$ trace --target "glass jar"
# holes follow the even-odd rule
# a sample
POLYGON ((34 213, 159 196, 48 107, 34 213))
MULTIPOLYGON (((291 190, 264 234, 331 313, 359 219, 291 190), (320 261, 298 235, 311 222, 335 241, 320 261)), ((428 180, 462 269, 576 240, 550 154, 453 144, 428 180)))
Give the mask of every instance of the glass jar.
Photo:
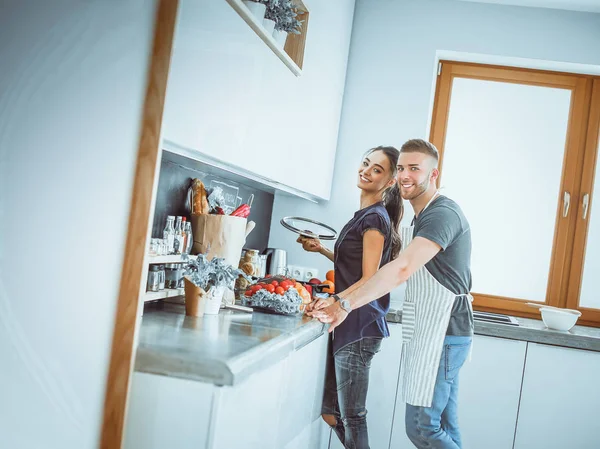
POLYGON ((181 264, 165 264, 165 288, 174 289, 179 287, 179 285, 183 283, 183 277, 182 275, 181 264))
POLYGON ((150 265, 148 276, 147 287, 147 291, 157 292, 159 291, 160 275, 157 265, 150 265))
POLYGON ((166 273, 165 272, 165 265, 161 265, 158 265, 159 281, 159 290, 164 290, 165 288, 166 273))

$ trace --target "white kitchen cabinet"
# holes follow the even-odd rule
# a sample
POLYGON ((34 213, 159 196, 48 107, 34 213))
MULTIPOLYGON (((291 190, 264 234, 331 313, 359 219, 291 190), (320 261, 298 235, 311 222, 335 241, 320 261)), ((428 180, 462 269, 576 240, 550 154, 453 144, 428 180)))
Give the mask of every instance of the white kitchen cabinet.
MULTIPOLYGON (((459 418, 464 448, 512 449, 519 402, 519 396, 527 343, 483 336, 475 336, 471 361, 464 365, 460 373, 459 406, 459 418)), ((405 432, 405 405, 398 396, 390 448, 409 448, 413 447, 405 432)))
MULTIPOLYGON (((276 429, 272 429, 277 432, 277 448, 282 448, 293 439, 302 434, 300 439, 318 441, 321 437, 322 426, 312 425, 322 420, 320 416, 324 385, 328 337, 324 335, 292 354, 286 361, 286 366, 284 374, 284 386, 279 397, 279 423, 276 429), (306 423, 311 423, 310 425, 303 427, 306 423)), ((328 431, 328 426, 323 430, 328 431)), ((309 447, 319 447, 314 445, 309 447)))
MULTIPOLYGON (((367 399, 367 423, 369 434, 369 442, 371 449, 388 449, 391 435, 400 363, 402 337, 401 332, 401 325, 389 323, 390 336, 382 342, 381 351, 373 359, 370 372, 369 389, 367 399)), ((332 433, 330 449, 344 449, 336 435, 332 433)))
POLYGON ((142 373, 134 373, 125 437, 125 449, 163 449, 167 447, 175 447, 179 449, 297 449, 302 448, 327 449, 329 440, 329 428, 321 422, 320 413, 324 383, 327 342, 327 335, 322 335, 315 340, 291 353, 285 358, 251 375, 248 379, 233 387, 218 387, 213 384, 142 373))
POLYGON ((167 448, 190 449, 203 449, 207 447, 213 393, 216 387, 211 384, 180 379, 157 375, 135 372, 132 379, 130 395, 124 437, 124 449, 162 449, 167 448))
POLYGON ((529 343, 526 365, 524 375, 521 401, 514 449, 596 449, 600 447, 600 434, 598 430, 598 404, 600 404, 600 353, 596 352, 529 343))
POLYGON ((163 120, 163 136, 165 140, 185 148, 247 170, 260 176, 321 198, 329 199, 332 178, 355 0, 304 1, 310 13, 302 76, 296 78, 225 0, 183 0, 180 5, 163 120))

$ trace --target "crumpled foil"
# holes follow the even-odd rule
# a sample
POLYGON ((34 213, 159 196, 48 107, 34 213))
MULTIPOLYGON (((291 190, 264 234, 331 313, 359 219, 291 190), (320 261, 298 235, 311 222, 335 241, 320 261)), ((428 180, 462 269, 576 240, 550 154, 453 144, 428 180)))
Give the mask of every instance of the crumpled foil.
POLYGON ((279 295, 275 293, 270 293, 264 289, 259 290, 251 296, 242 298, 242 304, 249 307, 263 309, 267 311, 284 315, 295 315, 301 312, 302 299, 295 288, 291 288, 282 295, 279 295))

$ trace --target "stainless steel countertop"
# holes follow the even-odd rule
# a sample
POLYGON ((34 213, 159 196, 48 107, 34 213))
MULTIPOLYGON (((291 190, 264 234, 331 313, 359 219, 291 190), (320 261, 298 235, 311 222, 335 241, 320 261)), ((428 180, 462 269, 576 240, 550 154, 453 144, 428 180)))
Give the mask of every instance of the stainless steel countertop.
POLYGON ((304 315, 292 317, 259 313, 248 313, 223 310, 217 315, 198 318, 185 316, 184 302, 180 299, 174 298, 160 302, 147 304, 140 327, 139 340, 135 362, 135 371, 213 383, 219 385, 236 385, 255 372, 279 361, 327 332, 325 325, 304 315))
MULTIPOLYGON (((141 324, 135 364, 135 371, 231 386, 238 384, 254 373, 281 360, 327 332, 327 326, 313 319, 303 316, 290 317, 260 313, 249 313, 221 310, 218 315, 199 318, 186 317, 182 298, 173 298, 160 302, 147 304, 141 324)), ((519 327, 494 323, 475 321, 475 334, 525 341, 600 352, 600 329, 578 326, 567 332, 548 330, 541 320, 518 318, 519 327)), ((387 317, 389 323, 401 323, 401 310, 391 310, 387 317)))
MULTIPOLYGON (((600 351, 600 328, 596 328, 576 325, 569 331, 559 331, 548 329, 542 320, 522 318, 516 317, 520 326, 512 326, 503 324, 474 320, 475 327, 474 331, 476 335, 480 335, 539 343, 585 350, 600 351)), ((401 323, 402 314, 400 310, 391 310, 386 317, 389 323, 401 323)))

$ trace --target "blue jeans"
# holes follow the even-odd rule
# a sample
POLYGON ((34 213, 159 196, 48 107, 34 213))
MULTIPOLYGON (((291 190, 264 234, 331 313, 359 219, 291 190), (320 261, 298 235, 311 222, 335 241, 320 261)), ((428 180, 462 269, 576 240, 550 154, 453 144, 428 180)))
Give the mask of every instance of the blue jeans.
POLYGON ((468 356, 473 337, 451 336, 446 336, 436 380, 432 405, 431 407, 422 407, 406 404, 405 424, 407 435, 417 449, 461 449, 462 445, 458 423, 457 403, 459 372, 468 356))
POLYGON ((362 340, 349 344, 338 350, 336 354, 332 353, 331 344, 329 345, 324 396, 322 413, 335 416, 337 424, 332 428, 346 449, 369 449, 366 415, 367 415, 366 402, 369 380, 369 372, 372 358, 380 349, 382 338, 363 338, 362 340))

